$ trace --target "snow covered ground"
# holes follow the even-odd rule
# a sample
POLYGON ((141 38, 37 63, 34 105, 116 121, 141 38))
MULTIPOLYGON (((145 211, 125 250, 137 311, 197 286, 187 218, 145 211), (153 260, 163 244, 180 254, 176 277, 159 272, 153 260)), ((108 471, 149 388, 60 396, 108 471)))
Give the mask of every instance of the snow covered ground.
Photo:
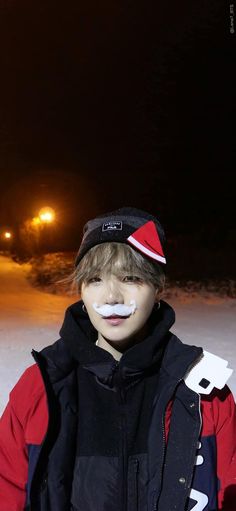
MULTIPOLYGON (((58 296, 43 292, 31 287, 26 277, 30 266, 26 265, 20 266, 7 257, 0 255, 0 416, 7 402, 9 392, 25 368, 32 363, 31 349, 39 349, 54 342, 59 336, 59 331, 66 307, 78 299, 74 296, 58 296)), ((236 352, 235 348, 236 316, 236 300, 216 297, 211 295, 200 295, 193 297, 180 292, 177 298, 172 298, 167 301, 176 309, 176 322, 173 331, 186 343, 199 345, 229 361, 229 367, 234 369, 233 375, 228 382, 236 397, 236 352)))

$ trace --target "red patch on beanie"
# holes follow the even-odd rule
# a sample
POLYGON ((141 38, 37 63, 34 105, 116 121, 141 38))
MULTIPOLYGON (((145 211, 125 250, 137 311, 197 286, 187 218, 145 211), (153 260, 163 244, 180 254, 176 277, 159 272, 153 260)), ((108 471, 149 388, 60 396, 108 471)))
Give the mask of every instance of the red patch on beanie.
POLYGON ((127 241, 132 245, 138 250, 147 256, 151 258, 164 264, 166 264, 166 260, 163 251, 159 236, 154 221, 149 221, 136 230, 133 234, 128 237, 127 241))

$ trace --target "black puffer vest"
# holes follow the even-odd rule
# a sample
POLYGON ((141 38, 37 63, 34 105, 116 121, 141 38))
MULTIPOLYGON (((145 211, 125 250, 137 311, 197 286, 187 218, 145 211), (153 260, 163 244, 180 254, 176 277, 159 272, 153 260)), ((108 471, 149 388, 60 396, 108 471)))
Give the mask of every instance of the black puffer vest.
POLYGON ((174 311, 163 301, 159 311, 153 311, 150 320, 150 335, 142 342, 132 347, 123 354, 119 363, 107 352, 95 345, 96 334, 79 302, 67 309, 64 323, 61 330, 61 339, 39 353, 34 352, 34 357, 41 370, 48 396, 49 410, 49 425, 46 438, 39 452, 37 464, 33 469, 30 478, 28 509, 34 511, 182 511, 190 509, 188 501, 200 428, 199 396, 185 386, 182 378, 202 353, 202 349, 182 344, 169 330, 174 321, 174 311), (167 443, 165 436, 165 411, 170 400, 173 402, 170 429, 167 443))

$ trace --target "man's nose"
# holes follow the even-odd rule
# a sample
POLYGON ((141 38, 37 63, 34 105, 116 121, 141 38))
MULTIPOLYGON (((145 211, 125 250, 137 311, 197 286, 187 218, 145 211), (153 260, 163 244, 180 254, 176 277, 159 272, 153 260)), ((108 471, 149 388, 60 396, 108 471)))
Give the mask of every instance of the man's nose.
POLYGON ((113 304, 120 303, 124 303, 124 300, 123 295, 120 289, 119 283, 113 281, 109 281, 111 282, 107 283, 105 295, 105 303, 112 305, 113 304))

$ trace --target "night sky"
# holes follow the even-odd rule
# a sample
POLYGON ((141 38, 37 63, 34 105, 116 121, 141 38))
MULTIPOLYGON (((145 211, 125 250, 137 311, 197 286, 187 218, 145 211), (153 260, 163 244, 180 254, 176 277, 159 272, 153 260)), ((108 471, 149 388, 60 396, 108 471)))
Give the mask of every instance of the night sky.
POLYGON ((15 229, 26 218, 35 215, 40 207, 48 204, 55 208, 65 247, 77 247, 84 221, 96 214, 124 205, 130 205, 149 210, 161 219, 170 237, 177 235, 198 237, 201 243, 229 245, 230 239, 236 241, 235 218, 235 189, 233 185, 235 153, 235 121, 232 125, 236 85, 234 79, 235 35, 230 33, 229 3, 216 0, 171 2, 117 1, 113 0, 56 2, 50 0, 38 2, 9 0, 1 2, 0 19, 1 76, 0 87, 1 106, 0 117, 1 224, 15 229))

